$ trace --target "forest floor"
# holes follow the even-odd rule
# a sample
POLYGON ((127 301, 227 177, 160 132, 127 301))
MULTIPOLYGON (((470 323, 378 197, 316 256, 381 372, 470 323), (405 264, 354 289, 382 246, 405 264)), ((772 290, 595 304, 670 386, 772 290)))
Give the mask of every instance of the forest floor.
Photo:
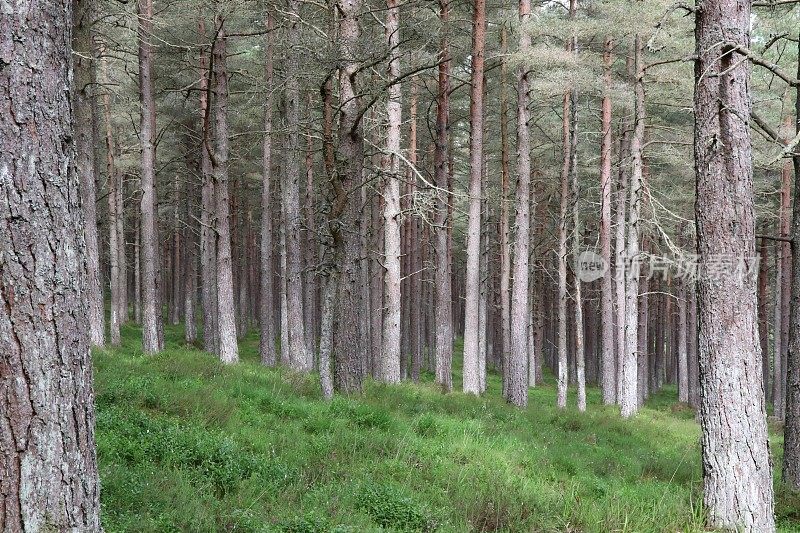
MULTIPOLYGON (((420 385, 385 386, 368 381, 363 396, 322 401, 316 376, 301 376, 284 369, 265 369, 258 364, 258 336, 252 335, 241 343, 242 364, 227 367, 198 349, 183 345, 180 327, 166 327, 166 351, 154 357, 142 355, 138 328, 127 326, 121 348, 96 350, 94 358, 102 512, 105 531, 284 532, 451 531, 655 532, 702 531, 701 482, 698 427, 691 409, 676 404, 675 389, 668 388, 653 397, 634 420, 623 421, 614 407, 602 407, 598 390, 590 387, 588 413, 577 413, 572 395, 568 410, 558 411, 554 381, 530 391, 529 408, 520 410, 507 405, 501 398, 499 376, 490 375, 488 393, 481 399, 457 393, 442 395, 427 374, 420 385)), ((800 531, 800 499, 778 488, 777 515, 781 531, 800 531)), ((779 464, 782 437, 775 427, 771 433, 772 455, 779 464)), ((460 375, 456 375, 455 390, 461 390, 460 375)))

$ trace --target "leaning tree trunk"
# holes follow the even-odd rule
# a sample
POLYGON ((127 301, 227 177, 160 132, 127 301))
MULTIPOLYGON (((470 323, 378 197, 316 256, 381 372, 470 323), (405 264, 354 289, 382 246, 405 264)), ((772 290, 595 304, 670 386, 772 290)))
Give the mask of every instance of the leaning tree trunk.
POLYGON ((224 27, 224 19, 218 15, 216 21, 216 39, 213 49, 215 92, 216 97, 214 104, 215 132, 214 173, 216 185, 216 201, 215 205, 217 304, 217 336, 219 344, 219 357, 222 362, 228 364, 237 362, 238 358, 232 264, 230 219, 229 214, 228 171, 228 79, 227 68, 226 33, 224 27))
POLYGON ((440 0, 440 16, 443 27, 438 75, 438 91, 436 105, 436 132, 434 162, 434 168, 436 191, 436 204, 434 216, 434 247, 436 262, 434 278, 435 292, 435 319, 434 323, 435 335, 435 380, 446 392, 452 390, 453 324, 451 304, 452 294, 452 285, 449 266, 448 228, 451 223, 448 206, 449 200, 447 157, 449 132, 449 93, 450 61, 448 41, 449 5, 448 0, 440 0))
MULTIPOLYGON (((0 12, 0 56, 4 60, 0 73, 0 232, 0 352, 3 358, 0 386, 0 523, 5 531, 67 531, 100 532, 99 484, 94 441, 94 402, 86 294, 88 286, 82 202, 85 198, 80 177, 76 175, 74 134, 70 102, 71 84, 72 1, 53 0, 24 4, 6 4, 0 12)), ((81 1, 76 18, 87 14, 81 1)))
POLYGON ((611 94, 611 76, 613 41, 612 37, 607 37, 604 46, 603 64, 604 68, 604 92, 602 104, 601 135, 601 213, 600 228, 601 254, 606 266, 601 283, 601 320, 602 324, 601 343, 601 372, 600 380, 603 403, 607 405, 615 404, 616 398, 616 365, 614 337, 613 289, 611 263, 611 192, 612 187, 611 168, 612 147, 611 124, 612 117, 611 94))
POLYGON ((402 112, 401 99, 401 84, 392 82, 400 76, 400 9, 398 0, 387 0, 387 7, 385 31, 389 52, 389 63, 388 74, 390 86, 388 90, 387 107, 388 127, 386 137, 386 151, 385 158, 388 174, 385 179, 384 198, 384 281, 383 336, 382 349, 376 371, 377 379, 389 383, 399 383, 401 376, 401 334, 400 330, 401 312, 401 274, 400 259, 401 253, 400 216, 400 145, 402 112))
POLYGON ((153 13, 153 0, 138 0, 138 22, 139 68, 140 102, 141 106, 139 135, 141 147, 141 184, 142 196, 141 200, 142 294, 142 348, 145 353, 154 353, 163 349, 163 341, 162 330, 159 324, 162 319, 157 279, 160 275, 157 265, 157 226, 155 172, 155 103, 152 70, 154 58, 152 41, 153 13))
POLYGON ((484 55, 486 32, 486 0, 475 0, 473 15, 472 70, 470 101, 470 146, 469 150, 470 168, 467 233, 464 325, 463 388, 464 393, 480 394, 479 374, 479 331, 480 327, 479 314, 480 280, 481 202, 481 190, 483 155, 484 69, 484 55))
POLYGON ((95 61, 93 57, 92 34, 91 29, 95 13, 94 2, 90 0, 83 0, 75 3, 72 47, 74 51, 73 87, 73 109, 76 144, 76 163, 81 185, 85 226, 85 250, 88 279, 87 283, 88 321, 90 341, 93 345, 100 346, 104 344, 105 330, 105 317, 101 282, 96 209, 96 185, 94 123, 93 111, 94 107, 92 102, 94 89, 91 85, 94 78, 95 61))
POLYGON ((285 350, 281 347, 283 354, 288 354, 288 360, 291 367, 297 370, 307 372, 313 368, 313 353, 308 350, 306 345, 303 306, 302 268, 300 234, 302 214, 300 208, 300 170, 299 166, 300 148, 299 136, 300 108, 300 98, 298 72, 298 55, 302 52, 298 42, 300 26, 300 0, 289 0, 290 26, 287 31, 290 41, 285 63, 286 79, 286 118, 289 130, 287 138, 288 148, 285 160, 285 180, 281 189, 283 203, 285 240, 286 270, 287 335, 289 343, 285 350))
POLYGON ((643 70, 641 36, 636 33, 634 47, 634 86, 635 90, 634 111, 634 130, 631 140, 631 149, 632 163, 629 190, 629 199, 624 274, 625 282, 624 349, 621 371, 621 383, 619 399, 622 416, 627 418, 638 412, 638 310, 639 288, 639 217, 641 204, 643 181, 643 141, 645 128, 643 70))
POLYGON ((267 366, 274 366, 277 362, 277 356, 275 342, 274 299, 273 288, 273 236, 272 221, 273 213, 271 196, 272 160, 273 55, 273 18, 271 14, 267 14, 265 42, 265 87, 264 116, 263 120, 264 134, 262 141, 262 204, 261 227, 260 286, 259 312, 260 334, 260 355, 261 363, 267 366))
MULTIPOLYGON (((507 398, 510 403, 522 407, 527 406, 528 396, 528 369, 529 337, 528 333, 529 293, 530 195, 530 182, 531 170, 528 102, 529 83, 526 68, 520 65, 517 74, 517 168, 515 234, 513 274, 513 285, 511 297, 510 340, 507 398)), ((530 17, 530 0, 520 0, 519 7, 520 21, 523 29, 530 17)), ((527 54, 530 48, 531 38, 527 31, 520 31, 519 50, 521 54, 527 54)))
POLYGON ((733 54, 733 46, 750 46, 750 2, 746 0, 707 0, 696 14, 696 51, 694 100, 697 246, 700 260, 698 277, 701 440, 705 505, 708 527, 761 532, 774 531, 773 492, 756 315, 756 286, 752 268, 755 254, 752 152, 747 119, 750 115, 749 64, 733 54), (746 273, 718 275, 708 266, 720 257, 734 257, 745 266, 746 273))
MULTIPOLYGON (((792 272, 789 339, 787 356, 786 399, 784 435, 784 456, 782 474, 784 482, 795 491, 800 490, 800 247, 795 243, 792 249, 792 272)), ((795 177, 795 185, 792 226, 792 235, 797 239, 800 234, 800 184, 797 180, 800 176, 800 155, 795 147, 792 159, 795 177)), ((796 135, 800 135, 800 86, 796 86, 795 113, 796 122, 795 127, 796 135)), ((800 79, 800 61, 798 61, 797 78, 800 79)), ((800 50, 800 41, 798 41, 798 50, 800 50)))

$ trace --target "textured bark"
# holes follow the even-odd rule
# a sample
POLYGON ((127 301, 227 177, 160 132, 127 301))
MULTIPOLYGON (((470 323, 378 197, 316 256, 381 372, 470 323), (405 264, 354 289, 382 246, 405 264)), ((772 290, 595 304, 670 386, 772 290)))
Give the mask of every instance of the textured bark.
MULTIPOLYGON (((529 292, 530 195, 530 184, 531 170, 528 101, 529 86, 527 73, 524 66, 519 66, 517 74, 517 166, 515 233, 513 277, 513 285, 511 297, 510 336, 510 345, 507 398, 510 403, 522 407, 527 406, 528 396, 528 368, 529 338, 528 334, 529 292)), ((521 0, 519 4, 520 23, 524 27, 530 17, 530 0, 521 0)), ((526 54, 530 51, 531 38, 527 31, 520 31, 519 53, 526 54)))
POLYGON ((678 308, 678 344, 677 348, 678 364, 678 384, 679 402, 684 403, 688 403, 689 399, 689 384, 688 367, 687 344, 687 292, 685 282, 680 282, 677 298, 678 308))
POLYGON ((285 76, 286 117, 288 128, 285 179, 281 190, 282 194, 286 245, 286 287, 288 338, 289 344, 286 351, 290 366, 296 370, 307 372, 313 368, 313 353, 307 350, 303 309, 302 264, 300 233, 302 215, 300 207, 300 170, 299 166, 300 150, 299 136, 300 118, 300 100, 298 70, 298 54, 302 53, 299 40, 300 36, 300 0, 289 0, 289 26, 286 33, 289 40, 287 56, 284 62, 285 76))
MULTIPOLYGON (((791 308, 787 360, 787 376, 784 439, 784 456, 782 474, 784 482, 792 489, 796 491, 800 490, 800 247, 796 243, 792 248, 791 308)), ((792 159, 795 178, 795 184, 792 225, 792 234, 796 239, 800 232, 800 174, 800 156, 795 149, 792 159)), ((800 135, 800 87, 796 87, 795 112, 795 132, 800 135)), ((800 60, 797 71, 800 78, 800 60)), ((800 40, 797 48, 800 50, 800 40)))
POLYGON ((360 30, 357 17, 361 8, 361 0, 338 0, 338 11, 339 52, 344 59, 339 71, 340 98, 338 143, 335 156, 334 205, 331 211, 332 223, 336 228, 334 239, 339 276, 336 320, 334 326, 334 383, 336 390, 345 393, 361 392, 362 387, 364 363, 366 356, 366 344, 362 334, 363 310, 364 302, 360 290, 362 263, 359 259, 363 253, 360 240, 361 224, 358 199, 347 196, 360 189, 363 166, 363 140, 361 120, 362 115, 361 102, 356 84, 360 64, 357 59, 360 30))
POLYGON ((776 246, 775 269, 775 292, 773 330, 773 374, 772 389, 773 411, 774 415, 778 416, 782 404, 783 394, 782 387, 781 370, 783 366, 783 357, 784 353, 782 329, 783 307, 782 301, 783 293, 782 289, 784 273, 783 271, 782 246, 776 246))
MULTIPOLYGON (((500 277, 499 282, 501 325, 501 350, 499 359, 502 363, 503 395, 508 399, 508 361, 511 351, 511 303, 510 299, 511 259, 509 240, 509 178, 508 117, 506 89, 507 85, 506 78, 508 46, 507 41, 507 31, 505 25, 501 28, 500 39, 501 50, 500 111, 501 160, 501 208, 499 228, 500 263, 500 277)), ((524 98, 520 94, 517 98, 524 98)))
MULTIPOLYGON (((571 189, 570 193, 572 204, 572 249, 573 265, 577 264, 581 243, 582 230, 581 226, 579 204, 579 191, 577 161, 577 93, 574 88, 571 93, 570 122, 570 161, 569 166, 571 189)), ((585 328, 583 312, 582 281, 578 276, 574 276, 574 321, 576 378, 577 392, 577 409, 582 412, 586 410, 585 342, 585 328)))
MULTIPOLYGON (((409 300, 410 344, 412 361, 411 366, 411 379, 416 382, 419 380, 423 357, 422 326, 423 319, 422 315, 423 291, 422 282, 423 274, 423 246, 420 228, 421 221, 415 216, 409 216, 410 222, 409 249, 407 253, 411 254, 409 271, 410 281, 409 300)), ((408 179, 410 187, 410 203, 414 202, 414 198, 417 186, 416 182, 417 152, 417 117, 418 83, 414 78, 411 83, 409 132, 408 137, 409 151, 408 155, 409 165, 408 179)))
POLYGON ((450 201, 448 185, 448 168, 449 110, 450 58, 448 41, 449 5, 448 0, 440 0, 440 16, 443 29, 440 50, 440 61, 438 73, 438 91, 436 103, 436 132, 434 162, 434 172, 437 197, 434 218, 435 284, 435 318, 433 326, 435 330, 435 379, 445 392, 452 390, 453 322, 451 305, 452 289, 449 262, 448 229, 451 223, 448 206, 450 201))
MULTIPOLYGON (((638 312, 637 325, 637 401, 639 408, 643 405, 649 395, 649 375, 648 334, 648 326, 650 310, 650 299, 648 293, 650 289, 648 277, 641 274, 639 284, 638 312)), ((672 299, 668 297, 667 301, 668 307, 667 315, 671 314, 671 309, 672 299)), ((648 242, 646 239, 643 246, 646 254, 648 250, 648 242)))
MULTIPOLYGON (((388 123, 386 138, 385 170, 386 174, 383 194, 384 266, 384 297, 380 362, 376 369, 377 379, 389 383, 399 383, 401 368, 400 362, 401 340, 400 328, 401 312, 401 278, 400 257, 401 253, 400 230, 400 168, 401 88, 400 83, 394 83, 389 87, 386 108, 388 123)), ((387 6, 385 32, 389 53, 388 78, 390 82, 400 76, 400 10, 398 0, 387 0, 387 6)))
POLYGON ((709 262, 722 253, 743 261, 747 271, 754 261, 755 251, 751 141, 748 120, 750 114, 749 65, 734 56, 727 43, 750 47, 750 2, 743 0, 706 0, 696 14, 696 48, 694 110, 695 120, 696 220, 700 263, 698 276, 701 441, 704 487, 704 501, 708 527, 761 532, 774 531, 773 494, 756 316, 756 289, 754 275, 713 275, 708 268, 709 262))
POLYGON ((567 401, 568 373, 567 300, 568 296, 567 285, 568 281, 567 274, 567 233, 569 197, 570 156, 572 138, 570 132, 571 100, 569 91, 564 93, 563 100, 562 138, 563 164, 560 179, 560 197, 558 243, 558 329, 557 333, 558 341, 557 380, 557 404, 559 408, 565 408, 567 401))
POLYGON ((218 354, 221 361, 227 364, 238 362, 237 330, 232 267, 231 236, 229 209, 228 176, 229 141, 228 136, 228 88, 226 32, 223 18, 218 15, 215 20, 216 38, 213 49, 213 64, 215 92, 216 97, 214 103, 215 137, 214 170, 216 200, 215 204, 217 305, 217 322, 218 354))
POLYGON ((95 171, 94 107, 92 82, 94 78, 94 64, 91 29, 95 14, 94 2, 85 0, 75 2, 73 16, 73 33, 72 48, 74 52, 72 103, 74 122, 77 173, 80 179, 83 198, 82 204, 84 217, 85 249, 87 272, 88 323, 91 343, 97 346, 104 345, 105 329, 105 317, 101 282, 96 209, 95 171))
POLYGON ((260 293, 259 308, 260 342, 259 348, 261 363, 267 366, 274 366, 277 362, 275 340, 274 296, 273 289, 273 233, 272 222, 273 212, 271 186, 272 176, 272 131, 273 85, 273 30, 274 26, 272 14, 268 14, 266 25, 267 32, 265 36, 265 60, 264 87, 265 91, 263 127, 265 132, 262 141, 262 191, 261 202, 262 210, 260 232, 261 253, 260 260, 260 293))
POLYGON ((159 323, 162 321, 157 278, 161 275, 157 266, 157 223, 155 179, 155 111, 154 86, 152 75, 152 68, 154 57, 153 46, 151 42, 153 22, 153 0, 138 0, 139 91, 141 109, 140 118, 141 170, 141 223, 142 271, 141 275, 142 295, 142 348, 145 353, 154 353, 163 349, 163 337, 159 323))
POLYGON ((643 73, 641 36, 636 33, 634 48, 634 87, 635 91, 634 114, 634 130, 631 140, 631 151, 632 161, 629 190, 629 199, 624 274, 625 278, 624 350, 621 372, 622 383, 620 389, 619 400, 622 416, 627 418, 638 412, 638 309, 639 287, 639 220, 642 192, 643 168, 642 155, 645 124, 643 73))
MULTIPOLYGON (((82 180, 76 173, 76 147, 87 148, 74 136, 70 96, 72 79, 72 2, 52 1, 12 6, 7 4, 0 14, 0 125, 0 270, 0 473, 0 526, 7 532, 28 531, 100 531, 97 464, 95 455, 92 375, 86 294, 89 283, 86 264, 82 180)), ((78 6, 77 18, 86 15, 84 4, 78 6)))
POLYGON ((484 76, 484 56, 486 33, 486 0, 475 0, 473 12, 473 30, 471 56, 472 65, 471 74, 470 109, 470 138, 469 157, 470 169, 467 232, 464 326, 463 392, 467 393, 479 394, 479 337, 480 323, 479 318, 480 276, 479 268, 481 241, 481 193, 483 150, 484 76))
MULTIPOLYGON (((773 397, 774 415, 779 420, 784 420, 787 393, 786 386, 786 374, 789 344, 792 273, 792 253, 790 243, 785 241, 776 242, 779 252, 780 270, 781 274, 777 288, 780 292, 780 323, 780 328, 776 328, 780 335, 780 354, 776 358, 774 378, 778 388, 779 394, 773 397)), ((781 176, 779 223, 779 232, 782 239, 790 239, 792 162, 788 159, 784 161, 781 176)), ((790 138, 791 116, 787 116, 784 121, 782 134, 786 143, 790 138)))
MULTIPOLYGON (((316 229, 315 208, 316 202, 314 188, 314 135, 310 134, 307 137, 306 164, 306 176, 304 205, 305 227, 305 246, 303 250, 304 272, 303 286, 304 292, 304 299, 303 303, 306 343, 312 362, 317 351, 318 319, 320 301, 318 291, 317 268, 317 251, 318 243, 316 229)), ((312 93, 308 94, 308 122, 313 125, 313 104, 312 93)))
POLYGON ((620 137, 620 159, 618 181, 616 194, 615 231, 615 277, 614 281, 615 297, 615 316, 616 320, 615 329, 616 357, 616 402, 620 403, 622 384, 622 371, 624 359, 625 347, 625 266, 626 262, 625 235, 627 212, 627 191, 628 165, 623 162, 629 152, 628 125, 625 120, 622 127, 623 131, 620 137))
POLYGON ((601 255, 607 267, 601 282, 601 307, 600 314, 602 326, 601 351, 601 367, 600 380, 603 403, 607 405, 615 404, 616 398, 616 353, 614 339, 613 284, 611 266, 611 215, 612 183, 611 171, 612 143, 611 126, 612 114, 611 89, 611 75, 613 40, 610 36, 605 38, 603 59, 604 73, 603 77, 604 91, 602 102, 601 135, 601 206, 600 229, 601 255))

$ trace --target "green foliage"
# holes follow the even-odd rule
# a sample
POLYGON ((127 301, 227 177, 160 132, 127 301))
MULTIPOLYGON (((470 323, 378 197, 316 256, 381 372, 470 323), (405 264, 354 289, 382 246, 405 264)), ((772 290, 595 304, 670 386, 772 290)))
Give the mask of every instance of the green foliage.
MULTIPOLYGON (((442 395, 427 374, 420 385, 386 386, 368 382, 364 396, 322 401, 314 376, 302 376, 283 369, 264 369, 258 364, 257 337, 247 337, 241 345, 243 363, 227 368, 206 353, 180 345, 181 329, 167 327, 167 351, 151 357, 140 353, 137 328, 125 327, 122 348, 95 351, 98 453, 102 485, 102 519, 107 532, 135 531, 356 532, 405 531, 626 531, 630 532, 703 531, 699 454, 699 433, 693 412, 677 405, 674 388, 658 393, 633 421, 623 421, 613 407, 602 407, 597 389, 589 389, 589 413, 556 410, 553 379, 531 391, 529 409, 516 410, 501 400, 499 378, 491 374, 487 396, 477 398, 457 393, 442 395)), ((798 531, 797 499, 778 486, 778 520, 783 531, 798 531)), ((780 437, 773 438, 773 457, 780 457, 780 437)))

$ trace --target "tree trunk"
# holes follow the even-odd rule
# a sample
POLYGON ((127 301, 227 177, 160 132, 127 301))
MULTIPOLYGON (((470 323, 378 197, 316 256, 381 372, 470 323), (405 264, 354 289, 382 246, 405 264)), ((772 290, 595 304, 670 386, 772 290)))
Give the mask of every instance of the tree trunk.
POLYGON ((470 168, 466 260, 464 333, 463 392, 479 395, 479 334, 480 260, 481 230, 481 188, 483 155, 484 71, 484 55, 486 32, 486 0, 475 0, 473 14, 473 33, 471 57, 472 64, 471 75, 470 110, 470 145, 469 150, 470 168))
MULTIPOLYGON (((800 490, 800 247, 796 242, 792 249, 792 272, 789 334, 787 360, 787 376, 784 436, 784 456, 782 474, 784 482, 794 491, 800 490)), ((800 234, 800 171, 800 156, 795 149, 792 159, 795 178, 795 184, 792 229, 792 234, 796 240, 800 234)), ((796 87, 795 112, 795 132, 800 135, 800 87, 796 87)), ((800 78, 800 62, 799 60, 797 72, 800 78)), ((797 48, 800 50, 800 40, 797 48)))
POLYGON ((621 370, 622 381, 619 399, 622 417, 628 418, 638 411, 637 373, 638 369, 638 309, 639 287, 639 215, 641 203, 643 170, 642 155, 645 126, 643 72, 641 36, 636 33, 634 48, 634 87, 635 91, 634 114, 634 130, 631 142, 632 165, 630 178, 628 216, 624 274, 625 278, 624 353, 621 370))
MULTIPOLYGON (((579 191, 577 161, 577 130, 578 126, 577 117, 577 91, 573 89, 570 96, 571 103, 570 110, 570 160, 569 167, 571 187, 572 211, 572 249, 573 265, 577 263, 580 250, 582 233, 579 206, 579 191)), ((577 406, 579 411, 584 412, 586 408, 585 342, 585 329, 583 313, 582 282, 579 276, 574 275, 575 360, 576 364, 577 406)))
MULTIPOLYGON (((762 358, 762 381, 765 393, 765 401, 769 403, 769 370, 770 364, 769 355, 768 304, 768 282, 769 278, 768 263, 768 253, 767 238, 760 238, 759 255, 758 300, 757 298, 758 310, 759 336, 762 358)), ((765 223, 762 230, 765 233, 767 227, 765 223)))
POLYGON ((139 67, 140 101, 141 107, 139 136, 141 145, 141 188, 142 192, 141 205, 142 287, 142 348, 145 353, 154 353, 163 349, 163 339, 159 323, 162 319, 158 291, 158 277, 160 273, 157 267, 157 219, 155 189, 155 111, 154 84, 152 76, 153 53, 152 34, 153 0, 138 0, 138 22, 139 67))
MULTIPOLYGON (((781 276, 778 288, 780 292, 780 357, 776 359, 774 379, 779 383, 779 396, 773 397, 774 415, 778 420, 784 420, 787 393, 786 386, 786 373, 788 354, 790 330, 790 315, 792 271, 792 253, 790 243, 785 241, 777 241, 779 251, 781 276)), ((780 226, 780 236, 785 239, 790 239, 791 196, 792 162, 786 159, 783 164, 781 175, 781 199, 779 220, 780 226)), ((791 117, 787 116, 784 122, 783 134, 786 142, 790 139, 791 117)))
POLYGON ((302 53, 299 46, 300 26, 300 0, 289 0, 288 54, 284 63, 286 79, 286 118, 289 130, 288 137, 288 149, 286 155, 285 181, 282 189, 286 246, 286 286, 288 341, 287 353, 290 366, 296 370, 307 372, 313 369, 313 354, 307 350, 303 309, 303 298, 300 232, 302 214, 300 208, 300 171, 299 167, 300 145, 299 141, 300 101, 298 70, 298 54, 302 53))
POLYGON ((754 276, 749 274, 755 252, 751 142, 747 119, 750 115, 749 65, 733 55, 729 42, 736 46, 750 47, 750 2, 745 0, 708 0, 696 14, 696 54, 694 95, 697 247, 700 259, 698 280, 701 437, 705 508, 709 527, 762 532, 774 531, 773 494, 756 316, 756 289, 754 276), (715 275, 707 266, 720 256, 737 258, 746 267, 747 275, 715 275))
POLYGON ((76 163, 78 175, 81 181, 82 204, 84 217, 85 247, 87 278, 88 323, 91 345, 102 346, 105 341, 105 315, 101 281, 96 208, 96 196, 95 183, 96 179, 93 105, 92 101, 94 90, 93 85, 95 62, 93 54, 91 27, 95 16, 94 2, 85 0, 75 3, 72 48, 74 52, 73 79, 73 111, 76 146, 76 163))
POLYGON ((435 255, 435 333, 435 381, 447 392, 452 391, 453 323, 451 304, 452 290, 449 262, 448 229, 451 223, 448 206, 450 201, 448 182, 447 156, 449 133, 449 94, 450 60, 448 40, 449 12, 449 1, 440 0, 440 17, 443 28, 440 51, 440 61, 438 73, 438 91, 436 105, 436 134, 434 158, 436 194, 437 198, 434 217, 435 255))
POLYGON ((261 198, 262 210, 260 231, 261 235, 259 320, 260 328, 260 341, 259 350, 261 363, 266 366, 273 366, 278 362, 275 343, 275 333, 273 279, 273 232, 272 225, 273 209, 271 188, 272 176, 272 119, 273 97, 273 42, 274 24, 272 14, 268 12, 266 24, 265 47, 265 92, 263 125, 265 134, 262 140, 262 194, 261 198))
POLYGON ((602 103, 601 134, 601 213, 600 228, 601 254, 606 266, 601 283, 601 309, 600 313, 602 325, 601 356, 601 384, 603 403, 608 406, 616 402, 616 366, 614 336, 613 287, 611 265, 611 210, 612 186, 611 169, 612 145, 611 124, 612 116, 611 93, 611 77, 613 40, 610 36, 605 39, 603 59, 604 73, 604 92, 602 103))
POLYGON ((228 91, 227 54, 226 48, 227 41, 223 18, 218 14, 215 19, 216 37, 213 50, 215 93, 216 97, 214 103, 215 137, 214 170, 216 200, 215 204, 216 226, 217 324, 220 360, 227 365, 239 361, 236 328, 232 264, 230 219, 229 218, 228 171, 229 142, 228 137, 228 91))
MULTIPOLYGON (((306 233, 304 256, 304 301, 303 305, 305 325, 306 343, 312 363, 317 350, 319 299, 317 276, 317 249, 318 243, 316 231, 315 210, 314 175, 314 135, 307 135, 306 165, 306 184, 304 204, 306 233)), ((313 123, 313 101, 311 93, 309 93, 308 102, 308 113, 309 123, 313 123)))
MULTIPOLYGON (((509 383, 508 368, 508 362, 511 352, 511 303, 510 299, 511 259, 509 240, 509 177, 508 120, 506 85, 507 56, 508 52, 506 26, 500 29, 501 49, 501 67, 500 96, 501 174, 501 209, 499 229, 500 255, 500 278, 499 283, 501 323, 501 355, 498 359, 502 361, 503 396, 508 398, 508 387, 509 383)), ((521 94, 517 97, 527 99, 528 95, 521 94)), ((525 32, 521 32, 520 39, 525 39, 525 32)), ((524 72, 522 76, 527 84, 527 78, 524 72)), ((520 81, 518 76, 518 86, 520 81)))
MULTIPOLYGON (((422 339, 422 313, 423 293, 422 283, 423 247, 419 218, 409 213, 410 229, 408 253, 411 255, 409 273, 410 279, 409 302, 410 344, 412 361, 411 366, 411 377, 414 382, 419 382, 423 354, 422 339)), ((409 148, 409 170, 408 175, 410 194, 409 203, 414 210, 414 200, 417 188, 416 177, 417 155, 417 116, 418 82, 414 78, 411 83, 409 134, 408 138, 409 148)))
MULTIPOLYGON (((5 5, 0 16, 0 54, 5 59, 0 74, 0 208, 2 264, 0 271, 0 350, 3 370, 0 374, 0 519, 4 531, 63 531, 100 532, 99 486, 94 439, 94 402, 90 348, 87 265, 82 254, 85 246, 82 178, 76 175, 76 148, 87 148, 74 136, 70 92, 84 90, 80 85, 71 87, 72 77, 72 2, 54 1, 5 5)), ((82 2, 77 7, 75 25, 88 24, 88 7, 82 2)))
POLYGON ((679 402, 688 404, 689 398, 688 366, 687 347, 687 293, 685 281, 680 280, 677 298, 678 308, 678 349, 677 353, 678 357, 678 384, 679 402))
MULTIPOLYGON (((528 362, 529 340, 528 336, 529 288, 530 199, 530 180, 531 172, 528 100, 529 86, 527 73, 524 66, 519 66, 517 74, 517 167, 515 233, 513 277, 513 287, 511 297, 510 338, 511 351, 509 357, 507 398, 510 403, 522 407, 527 406, 528 396, 528 362)), ((519 7, 520 22, 523 28, 530 17, 530 0, 520 0, 519 7)), ((521 54, 528 54, 531 42, 530 35, 525 31, 520 31, 519 50, 521 54)))

